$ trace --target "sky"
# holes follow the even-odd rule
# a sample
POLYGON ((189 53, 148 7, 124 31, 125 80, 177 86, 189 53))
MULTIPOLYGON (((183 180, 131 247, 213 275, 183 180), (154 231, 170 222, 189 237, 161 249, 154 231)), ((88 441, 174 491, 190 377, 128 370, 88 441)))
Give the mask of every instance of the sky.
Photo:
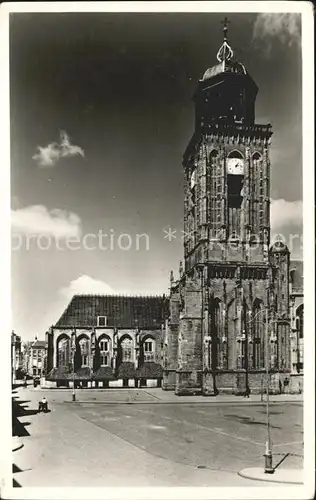
POLYGON ((170 269, 177 275, 182 252, 183 204, 183 178, 182 155, 194 131, 194 110, 192 97, 198 81, 206 69, 216 63, 216 54, 222 42, 222 19, 227 15, 230 21, 228 37, 236 58, 244 64, 259 88, 256 104, 256 124, 272 123, 274 133, 271 148, 271 212, 272 234, 283 234, 294 258, 301 258, 302 207, 301 40, 299 15, 293 14, 104 13, 28 14, 11 14, 10 29, 11 194, 12 208, 12 327, 24 340, 43 337, 48 327, 55 323, 75 293, 168 294, 170 269), (173 230, 174 238, 166 238, 169 228, 173 230))

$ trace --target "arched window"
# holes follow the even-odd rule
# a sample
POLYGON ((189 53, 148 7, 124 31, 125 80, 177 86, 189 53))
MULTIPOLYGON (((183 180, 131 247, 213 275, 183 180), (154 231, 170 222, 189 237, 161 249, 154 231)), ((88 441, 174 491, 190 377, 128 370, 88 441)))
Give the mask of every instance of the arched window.
POLYGON ((243 159, 243 156, 240 151, 236 150, 234 150, 232 151, 228 154, 229 159, 230 158, 234 158, 243 159))
POLYGON ((304 308, 303 304, 299 306, 296 311, 297 323, 297 328, 299 340, 304 338, 304 308))
POLYGON ((85 367, 89 366, 89 340, 86 338, 81 338, 81 340, 79 340, 80 353, 81 357, 81 367, 85 367))
POLYGON ((264 346, 264 327, 263 320, 264 322, 263 305, 261 300, 255 299, 252 310, 252 319, 251 317, 252 325, 253 351, 252 355, 253 367, 255 369, 263 369, 265 365, 265 360, 264 353, 265 355, 264 346))
POLYGON ((261 157, 260 153, 256 152, 255 152, 252 157, 254 162, 255 161, 262 159, 261 158, 261 157))
POLYGON ((229 153, 226 161, 227 177, 227 193, 228 197, 227 200, 229 212, 229 235, 235 229, 239 234, 240 230, 240 226, 241 222, 240 215, 236 216, 236 210, 240 210, 243 202, 244 190, 244 161, 243 156, 240 151, 234 150, 229 153))
POLYGON ((144 361, 146 362, 150 362, 154 361, 155 357, 155 341, 153 338, 149 337, 148 339, 147 337, 143 343, 144 361))
POLYGON ((298 350, 298 357, 297 355, 298 362, 297 367, 298 371, 299 371, 303 370, 304 366, 304 305, 302 304, 297 308, 296 313, 297 321, 296 319, 297 324, 298 342, 297 348, 298 350))
POLYGON ((208 207, 205 206, 205 210, 208 210, 209 214, 209 218, 212 223, 212 227, 215 232, 214 236, 216 236, 216 233, 220 231, 222 220, 222 214, 221 210, 222 204, 221 194, 223 190, 222 171, 222 166, 220 161, 218 161, 218 151, 214 149, 210 153, 209 157, 210 169, 210 178, 211 198, 208 207))
POLYGON ((249 361, 251 358, 249 350, 250 348, 250 344, 249 342, 250 338, 248 328, 249 309, 246 302, 244 300, 242 308, 242 318, 241 316, 242 324, 240 342, 240 368, 245 369, 251 368, 249 361))
POLYGON ((99 341, 100 358, 100 362, 101 366, 109 366, 110 364, 110 339, 107 337, 102 337, 99 341))
POLYGON ((264 184, 262 164, 262 157, 259 152, 255 152, 252 156, 253 168, 253 175, 256 180, 256 190, 258 201, 259 199, 257 218, 257 223, 258 227, 262 227, 264 223, 264 204, 263 206, 264 198, 264 184))
POLYGON ((121 344, 122 354, 122 362, 130 362, 133 360, 132 351, 133 343, 131 338, 130 337, 126 337, 122 340, 121 344))
POLYGON ((57 341, 57 366, 60 367, 66 367, 71 361, 70 340, 70 338, 64 336, 57 341))
MULTIPOLYGON (((219 347, 221 330, 221 315, 220 313, 221 309, 220 304, 221 306, 221 301, 217 298, 211 299, 210 306, 210 333, 212 340, 212 348, 211 359, 209 359, 210 368, 215 369, 219 367, 220 361, 219 357, 220 351, 219 347)), ((210 352, 209 355, 210 358, 210 352)))

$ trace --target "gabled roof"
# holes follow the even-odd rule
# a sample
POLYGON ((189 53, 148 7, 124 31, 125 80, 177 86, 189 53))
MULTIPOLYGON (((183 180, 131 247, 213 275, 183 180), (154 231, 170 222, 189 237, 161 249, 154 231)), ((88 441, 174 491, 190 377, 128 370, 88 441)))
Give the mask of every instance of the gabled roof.
POLYGON ((303 261, 299 260, 291 260, 290 265, 290 281, 292 285, 293 289, 303 289, 304 280, 303 267, 303 261))
POLYGON ((75 295, 62 315, 55 325, 57 327, 88 327, 97 326, 97 320, 98 316, 107 316, 107 327, 128 328, 137 328, 160 329, 165 317, 165 309, 166 299, 162 296, 125 296, 103 295, 75 295))
POLYGON ((47 344, 46 341, 42 340, 37 340, 33 342, 31 346, 32 349, 45 349, 47 344))

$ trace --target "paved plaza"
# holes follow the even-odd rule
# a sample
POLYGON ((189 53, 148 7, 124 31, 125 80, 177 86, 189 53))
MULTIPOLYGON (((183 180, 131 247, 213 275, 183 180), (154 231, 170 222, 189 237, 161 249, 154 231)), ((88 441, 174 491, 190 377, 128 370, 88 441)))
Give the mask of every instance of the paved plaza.
MULTIPOLYGON (((76 403, 71 402, 71 390, 38 390, 19 388, 13 395, 24 409, 19 421, 24 425, 25 433, 21 436, 24 446, 13 453, 14 469, 14 480, 16 485, 49 487, 56 486, 97 486, 101 487, 125 485, 142 486, 269 486, 272 484, 247 479, 238 475, 241 470, 250 467, 263 467, 266 436, 266 414, 264 402, 260 402, 260 396, 247 399, 234 397, 208 398, 178 398, 160 390, 112 390, 104 391, 78 390, 76 403), (37 405, 43 394, 47 397, 51 411, 46 414, 36 414, 37 405)), ((301 469, 303 465, 303 405, 299 400, 285 401, 276 396, 271 403, 271 431, 275 466, 280 461, 279 469, 301 469)))

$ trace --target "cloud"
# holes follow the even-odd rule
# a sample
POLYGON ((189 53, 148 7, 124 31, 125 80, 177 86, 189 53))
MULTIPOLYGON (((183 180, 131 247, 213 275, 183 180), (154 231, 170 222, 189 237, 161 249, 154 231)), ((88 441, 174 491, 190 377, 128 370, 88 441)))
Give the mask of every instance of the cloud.
POLYGON ((301 200, 295 201, 290 202, 283 199, 278 199, 276 200, 271 200, 270 214, 271 228, 274 231, 279 231, 290 227, 297 226, 302 226, 303 222, 303 204, 301 200))
POLYGON ((68 300, 68 301, 76 294, 115 294, 114 290, 106 283, 100 280, 97 280, 87 275, 82 275, 76 279, 71 281, 69 285, 59 290, 59 295, 68 300))
POLYGON ((14 210, 11 210, 11 219, 12 231, 29 235, 45 235, 52 236, 56 238, 79 237, 81 233, 81 220, 76 214, 59 209, 48 210, 44 205, 36 205, 14 210))
POLYGON ((283 44, 290 46, 295 43, 300 45, 301 37, 301 28, 300 15, 295 13, 262 13, 257 15, 253 30, 253 40, 256 41, 263 40, 265 43, 265 50, 269 53, 271 49, 273 39, 278 39, 283 44))
POLYGON ((70 157, 79 155, 84 157, 84 150, 79 146, 70 144, 69 135, 64 131, 60 131, 60 143, 55 142, 51 143, 44 147, 37 146, 37 153, 33 155, 32 159, 34 159, 40 167, 51 167, 55 165, 61 158, 70 157))
POLYGON ((70 142, 69 138, 66 132, 62 131, 60 134, 61 139, 60 146, 61 156, 63 157, 79 155, 83 157, 84 157, 84 150, 80 147, 75 145, 71 145, 70 142))

